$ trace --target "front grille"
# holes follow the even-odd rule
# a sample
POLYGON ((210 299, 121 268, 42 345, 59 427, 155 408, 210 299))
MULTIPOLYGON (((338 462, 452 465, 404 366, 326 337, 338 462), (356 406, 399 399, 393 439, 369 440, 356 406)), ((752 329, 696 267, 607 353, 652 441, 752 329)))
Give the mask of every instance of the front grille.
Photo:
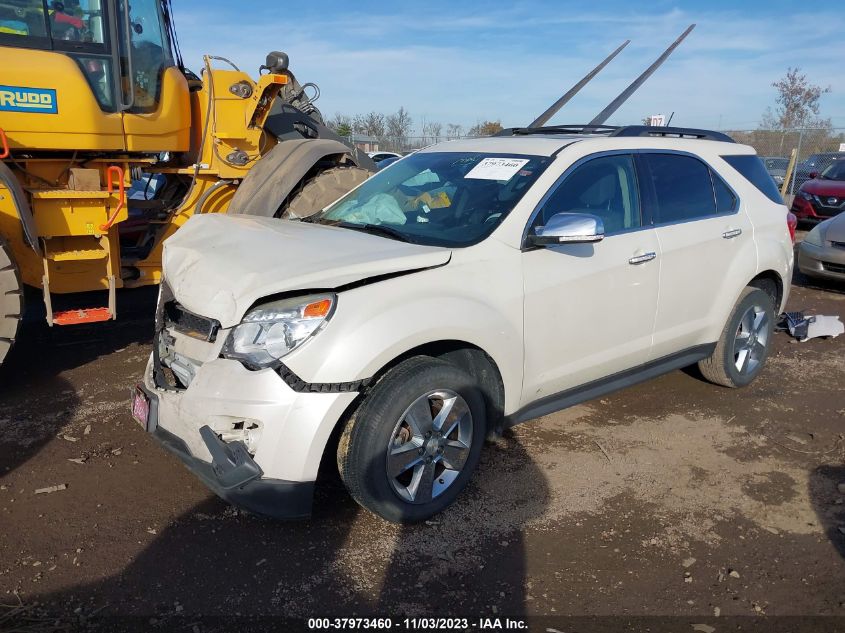
POLYGON ((837 215, 843 211, 843 207, 832 207, 821 204, 817 199, 813 199, 812 205, 817 215, 823 217, 832 217, 837 215))
POLYGON ((823 265, 824 270, 835 273, 845 274, 845 265, 836 263, 826 262, 822 262, 822 267, 823 265))
POLYGON ((204 317, 195 314, 185 309, 174 300, 165 304, 164 309, 164 319, 166 327, 171 327, 177 331, 186 335, 209 342, 214 342, 217 334, 221 326, 217 320, 204 317))
POLYGON ((813 194, 813 198, 818 205, 831 208, 840 208, 845 202, 845 197, 830 196, 818 194, 813 194))

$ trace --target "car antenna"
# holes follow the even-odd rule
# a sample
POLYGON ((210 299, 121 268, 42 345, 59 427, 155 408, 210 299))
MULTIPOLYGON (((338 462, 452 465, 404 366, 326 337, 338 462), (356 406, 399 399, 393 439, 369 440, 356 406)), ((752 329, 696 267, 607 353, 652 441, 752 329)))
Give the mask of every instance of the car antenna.
POLYGON ((592 70, 530 124, 526 127, 531 128, 537 128, 546 124, 559 110, 611 61, 632 41, 627 40, 622 44, 597 66, 592 70))
POLYGON ((604 124, 616 111, 663 63, 696 26, 696 24, 691 24, 663 53, 654 63, 650 66, 588 124, 592 126, 604 124))

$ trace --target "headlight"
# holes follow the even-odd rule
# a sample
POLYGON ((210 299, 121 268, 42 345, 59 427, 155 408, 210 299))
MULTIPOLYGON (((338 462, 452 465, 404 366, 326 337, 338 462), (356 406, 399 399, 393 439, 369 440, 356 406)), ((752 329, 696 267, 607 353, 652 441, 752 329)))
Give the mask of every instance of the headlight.
POLYGON ((804 191, 799 191, 798 195, 806 200, 811 201, 812 201, 813 197, 812 195, 804 191))
POLYGON ((823 247, 822 227, 821 223, 814 227, 805 237, 803 240, 807 244, 819 247, 823 247))
POLYGON ((270 366, 302 344, 322 329, 332 314, 336 301, 336 294, 326 294, 294 298, 277 301, 258 306, 246 314, 239 325, 232 329, 222 349, 222 355, 227 358, 242 360, 250 365, 260 367, 270 366))

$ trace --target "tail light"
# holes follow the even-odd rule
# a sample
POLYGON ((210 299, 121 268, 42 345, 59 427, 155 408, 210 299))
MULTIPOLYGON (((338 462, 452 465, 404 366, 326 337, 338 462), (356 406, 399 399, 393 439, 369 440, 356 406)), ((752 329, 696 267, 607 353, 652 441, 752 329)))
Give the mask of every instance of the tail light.
POLYGON ((797 216, 791 212, 787 212, 787 224, 790 236, 793 243, 795 243, 795 237, 797 225, 797 216))

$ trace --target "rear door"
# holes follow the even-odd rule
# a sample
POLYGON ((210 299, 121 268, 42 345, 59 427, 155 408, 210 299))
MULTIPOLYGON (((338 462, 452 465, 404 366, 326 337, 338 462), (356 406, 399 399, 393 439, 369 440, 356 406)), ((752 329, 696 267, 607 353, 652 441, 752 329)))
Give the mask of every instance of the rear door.
POLYGON ((707 339, 713 328, 714 319, 721 319, 725 301, 732 302, 736 297, 725 297, 726 288, 735 288, 737 283, 727 283, 731 276, 752 277, 757 261, 746 261, 754 249, 743 248, 747 242, 753 242, 753 228, 746 214, 740 211, 741 202, 736 194, 717 173, 698 157, 682 153, 645 152, 638 155, 638 166, 645 199, 644 206, 655 227, 660 247, 660 298, 658 303, 651 359, 658 359, 699 345, 715 342, 707 339))
POLYGON ((605 238, 598 243, 565 244, 542 248, 530 248, 523 251, 525 364, 522 406, 644 363, 648 359, 658 298, 658 245, 655 230, 643 224, 633 156, 629 154, 609 154, 587 159, 564 176, 543 200, 529 232, 558 212, 587 213, 601 217, 605 226, 605 238))

